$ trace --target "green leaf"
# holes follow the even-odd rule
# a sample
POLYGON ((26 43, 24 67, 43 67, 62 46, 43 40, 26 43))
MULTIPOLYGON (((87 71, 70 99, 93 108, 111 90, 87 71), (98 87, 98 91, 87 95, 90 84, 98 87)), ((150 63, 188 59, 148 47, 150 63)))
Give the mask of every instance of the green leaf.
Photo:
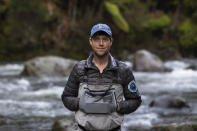
POLYGON ((192 23, 190 20, 186 20, 180 25, 179 30, 181 32, 180 39, 181 45, 185 47, 193 47, 197 45, 197 36, 196 38, 197 34, 197 25, 192 23))
POLYGON ((161 16, 163 17, 158 18, 154 18, 148 19, 150 20, 146 23, 144 25, 145 28, 150 28, 148 29, 154 30, 161 29, 169 25, 171 21, 169 17, 166 15, 161 16))
POLYGON ((192 31, 192 26, 190 20, 186 20, 180 25, 179 30, 180 31, 185 33, 190 31, 191 29, 192 31))
POLYGON ((105 7, 108 12, 112 17, 113 21, 119 28, 125 32, 129 32, 129 26, 127 22, 121 14, 117 5, 110 2, 105 1, 104 3, 105 7))

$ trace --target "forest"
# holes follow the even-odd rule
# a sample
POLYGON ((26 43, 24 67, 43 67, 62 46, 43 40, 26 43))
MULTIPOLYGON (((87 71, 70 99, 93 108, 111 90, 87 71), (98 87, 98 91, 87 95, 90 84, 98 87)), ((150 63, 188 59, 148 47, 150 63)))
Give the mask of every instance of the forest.
POLYGON ((124 55, 134 54, 138 49, 146 49, 158 55, 164 60, 168 59, 189 58, 193 58, 197 57, 197 2, 194 0, 117 0, 46 0, 0 0, 0 61, 23 61, 36 56, 56 55, 78 60, 86 58, 91 50, 88 41, 90 30, 94 24, 101 23, 106 23, 111 27, 113 34, 114 41, 111 51, 116 58, 124 59, 124 55))

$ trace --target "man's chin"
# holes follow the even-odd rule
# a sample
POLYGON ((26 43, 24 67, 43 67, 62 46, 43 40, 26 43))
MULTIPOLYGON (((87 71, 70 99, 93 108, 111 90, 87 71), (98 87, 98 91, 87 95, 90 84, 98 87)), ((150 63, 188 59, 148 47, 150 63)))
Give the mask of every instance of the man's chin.
POLYGON ((95 52, 94 54, 98 57, 102 58, 103 57, 107 56, 108 54, 108 52, 103 53, 99 53, 95 52))

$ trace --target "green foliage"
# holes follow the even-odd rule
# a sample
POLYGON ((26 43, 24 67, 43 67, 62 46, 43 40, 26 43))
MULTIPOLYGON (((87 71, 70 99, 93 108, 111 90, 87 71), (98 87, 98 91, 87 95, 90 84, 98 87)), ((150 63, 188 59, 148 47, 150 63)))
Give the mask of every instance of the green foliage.
POLYGON ((89 53, 90 49, 88 42, 89 31, 94 24, 101 22, 110 25, 113 32, 114 42, 112 50, 113 55, 115 55, 120 58, 124 49, 129 52, 132 53, 141 48, 145 48, 158 54, 161 56, 170 49, 174 49, 179 51, 186 56, 193 55, 197 56, 197 4, 196 0, 125 0, 110 0, 98 1, 86 0, 85 2, 81 0, 51 0, 0 0, 0 59, 22 59, 37 55, 46 55, 47 53, 52 54, 79 59, 85 58, 89 53))
POLYGON ((8 9, 9 4, 10 0, 0 0, 0 39, 1 37, 4 24, 4 20, 5 22, 4 17, 6 16, 6 12, 8 9))
POLYGON ((0 14, 5 12, 7 8, 7 3, 4 3, 7 1, 4 1, 0 2, 0 14))
POLYGON ((128 5, 133 5, 139 1, 137 0, 111 0, 109 1, 115 4, 119 6, 118 7, 125 10, 126 9, 128 5))
POLYGON ((187 48, 189 47, 193 47, 197 46, 197 25, 192 23, 190 20, 185 20, 182 24, 181 26, 180 24, 179 30, 181 33, 180 37, 180 41, 182 45, 182 46, 187 48))
POLYGON ((37 0, 30 1, 26 0, 11 0, 9 6, 9 10, 8 10, 5 22, 5 26, 3 28, 3 32, 6 37, 4 38, 5 44, 4 42, 5 46, 3 46, 9 50, 6 51, 10 51, 19 52, 22 50, 26 50, 27 52, 30 50, 36 50, 41 44, 40 37, 42 33, 45 21, 46 21, 46 16, 47 12, 44 3, 37 0))
POLYGON ((128 32, 129 30, 129 26, 127 22, 123 17, 119 10, 119 9, 117 5, 110 2, 105 1, 104 3, 107 10, 112 17, 113 21, 119 28, 125 32, 128 32))
POLYGON ((163 15, 162 17, 158 18, 151 18, 148 20, 149 21, 145 23, 144 26, 144 27, 149 29, 152 30, 156 30, 161 29, 169 25, 171 20, 170 19, 168 15, 163 15))
POLYGON ((188 8, 188 10, 192 9, 196 9, 197 8, 197 4, 196 0, 183 0, 183 2, 184 6, 188 8))
POLYGON ((197 4, 196 0, 183 0, 183 5, 186 10, 185 11, 187 16, 192 17, 192 20, 193 18, 196 22, 197 20, 197 4))

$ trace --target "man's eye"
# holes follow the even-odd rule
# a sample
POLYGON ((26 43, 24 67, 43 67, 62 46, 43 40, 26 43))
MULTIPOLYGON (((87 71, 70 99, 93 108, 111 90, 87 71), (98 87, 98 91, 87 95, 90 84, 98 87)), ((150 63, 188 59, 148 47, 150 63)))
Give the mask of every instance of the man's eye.
POLYGON ((103 38, 103 42, 104 40, 105 42, 109 40, 108 38, 103 38))
POLYGON ((106 37, 102 38, 96 37, 92 39, 96 42, 100 42, 101 41, 106 42, 110 41, 110 39, 106 37))
POLYGON ((99 38, 95 37, 97 38, 92 39, 95 41, 99 41, 99 38))

